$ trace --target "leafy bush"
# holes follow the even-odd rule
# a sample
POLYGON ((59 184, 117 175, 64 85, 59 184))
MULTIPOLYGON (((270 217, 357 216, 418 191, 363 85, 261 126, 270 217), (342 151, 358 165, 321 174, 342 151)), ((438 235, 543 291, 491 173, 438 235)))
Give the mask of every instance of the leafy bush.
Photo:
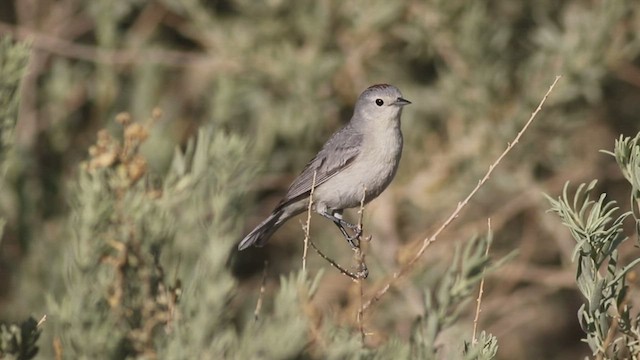
MULTIPOLYGON (((598 177, 598 191, 609 194, 594 213, 614 218, 601 227, 609 230, 620 213, 609 214, 608 202, 626 193, 628 185, 595 150, 609 145, 617 135, 638 133, 638 61, 640 57, 640 9, 635 0, 603 1, 423 1, 317 2, 224 0, 48 1, 13 1, 0 2, 0 114, 2 174, 0 181, 0 323, 27 324, 30 317, 46 320, 18 337, 19 325, 6 325, 3 340, 32 350, 37 333, 40 358, 113 356, 173 358, 226 357, 382 358, 416 356, 539 359, 566 359, 589 354, 582 331, 572 316, 591 276, 607 289, 607 307, 614 303, 612 286, 632 293, 638 289, 631 272, 621 278, 587 266, 589 256, 575 255, 583 285, 577 289, 570 260, 575 243, 557 223, 542 215, 548 206, 539 193, 559 194, 567 180, 576 185, 598 177), (356 96, 367 86, 381 82, 394 83, 413 104, 403 113, 405 147, 399 173, 390 188, 366 208, 365 229, 374 239, 365 249, 370 278, 355 284, 316 256, 309 255, 307 273, 299 272, 303 233, 295 220, 281 229, 265 249, 236 253, 234 243, 276 203, 290 181, 328 136, 348 119, 356 96), (369 301, 415 255, 420 241, 452 211, 515 135, 556 74, 564 76, 535 123, 462 213, 425 255, 360 317, 362 301, 369 301), (452 266, 453 239, 469 239, 481 231, 489 216, 493 225, 492 257, 499 259, 519 247, 520 256, 489 274, 476 343, 471 333, 474 312, 465 305, 478 276, 452 266), (440 301, 457 280, 469 285, 455 302, 440 301), (257 300, 263 305, 254 321, 257 300)), ((349 265, 352 254, 333 228, 313 217, 310 236, 336 262, 349 265)), ((602 336, 614 323, 593 298, 593 307, 584 306, 580 323, 593 334, 590 344, 614 344, 602 336)), ((617 246, 601 248, 594 261, 624 272, 628 244, 609 233, 617 246)), ((458 260, 485 265, 484 237, 461 246, 458 260), (484 257, 466 258, 465 250, 484 257)), ((636 297, 626 296, 622 304, 637 310, 636 297)))
POLYGON ((607 201, 604 193, 600 195, 597 201, 591 199, 590 195, 596 188, 596 181, 578 186, 572 201, 568 195, 568 182, 565 186, 562 197, 555 200, 549 197, 552 211, 558 214, 576 241, 573 259, 577 266, 576 279, 578 287, 586 301, 577 312, 581 328, 586 334, 585 340, 597 358, 615 359, 624 358, 636 358, 640 356, 640 315, 632 311, 629 301, 631 294, 627 281, 630 271, 640 263, 640 255, 625 266, 620 265, 619 248, 629 237, 624 234, 624 221, 631 216, 635 224, 635 240, 640 239, 640 176, 640 132, 635 138, 623 137, 616 141, 614 153, 609 153, 615 157, 625 178, 629 181, 631 188, 630 210, 622 213, 614 200, 607 201))

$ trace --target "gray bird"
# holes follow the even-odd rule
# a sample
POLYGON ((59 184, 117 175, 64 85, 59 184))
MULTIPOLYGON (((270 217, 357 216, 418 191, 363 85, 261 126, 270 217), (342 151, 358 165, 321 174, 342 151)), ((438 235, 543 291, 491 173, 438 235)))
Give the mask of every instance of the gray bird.
POLYGON ((315 212, 333 221, 353 248, 354 240, 360 237, 361 229, 357 226, 342 220, 343 209, 359 207, 366 188, 365 201, 367 203, 382 193, 394 177, 401 157, 403 138, 400 127, 402 108, 412 102, 403 98, 401 93, 396 87, 386 84, 378 84, 367 88, 358 98, 351 120, 341 129, 332 135, 315 157, 308 163, 302 172, 292 183, 285 196, 267 219, 262 222, 239 243, 238 249, 242 250, 252 245, 262 246, 281 225, 291 218, 307 210, 314 174, 316 177, 312 208, 315 212), (345 228, 354 229, 355 235, 349 235, 345 228))

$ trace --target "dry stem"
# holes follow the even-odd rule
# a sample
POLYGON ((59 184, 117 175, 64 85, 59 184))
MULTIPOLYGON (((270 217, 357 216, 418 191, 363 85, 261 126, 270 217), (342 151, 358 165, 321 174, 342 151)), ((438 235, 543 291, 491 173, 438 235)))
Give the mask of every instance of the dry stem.
POLYGON ((37 328, 41 328, 43 326, 47 319, 47 315, 45 314, 37 323, 37 328))
POLYGON ((313 241, 309 240, 309 243, 311 246, 318 254, 320 256, 329 263, 340 272, 345 275, 349 277, 355 281, 356 281, 363 276, 359 273, 353 273, 345 269, 338 264, 333 260, 326 255, 317 247, 313 241))
POLYGON ((316 181, 317 171, 314 171, 312 182, 312 186, 310 191, 308 208, 307 211, 307 216, 306 223, 304 227, 305 234, 304 243, 302 262, 302 266, 303 272, 306 272, 306 267, 308 248, 309 241, 310 237, 309 232, 310 232, 311 210, 312 212, 313 198, 314 190, 316 186, 316 181))
POLYGON ((255 310, 254 311, 254 321, 257 321, 260 313, 263 301, 266 285, 266 281, 268 270, 268 264, 269 266, 268 260, 265 260, 264 265, 260 290, 258 301, 257 301, 255 310))
MULTIPOLYGON (((480 283, 478 296, 476 300, 477 304, 474 318, 473 322, 472 343, 473 345, 477 344, 477 329, 479 320, 479 316, 481 311, 481 304, 485 279, 484 274, 484 269, 483 271, 483 275, 480 283)), ((491 234, 491 220, 489 217, 488 222, 488 233, 491 234)), ((488 243, 486 249, 485 256, 489 254, 490 243, 488 243)))
MULTIPOLYGON (((364 316, 364 307, 363 309, 364 299, 363 278, 365 278, 368 273, 364 259, 364 255, 361 250, 362 240, 358 238, 358 246, 354 250, 354 257, 356 258, 359 274, 364 273, 364 277, 360 277, 356 280, 359 288, 359 307, 357 315, 357 321, 361 339, 362 346, 365 346, 365 336, 363 314, 364 316)), ((358 226, 361 231, 364 232, 363 224, 364 210, 364 203, 366 195, 366 187, 363 187, 363 195, 360 204, 358 226)))

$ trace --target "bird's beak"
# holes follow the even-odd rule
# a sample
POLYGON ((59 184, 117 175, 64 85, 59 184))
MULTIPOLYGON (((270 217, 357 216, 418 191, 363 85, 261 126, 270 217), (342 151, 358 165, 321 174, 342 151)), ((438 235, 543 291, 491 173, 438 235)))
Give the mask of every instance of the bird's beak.
POLYGON ((411 101, 405 99, 401 97, 398 97, 396 101, 393 104, 401 107, 407 105, 411 104, 411 101))

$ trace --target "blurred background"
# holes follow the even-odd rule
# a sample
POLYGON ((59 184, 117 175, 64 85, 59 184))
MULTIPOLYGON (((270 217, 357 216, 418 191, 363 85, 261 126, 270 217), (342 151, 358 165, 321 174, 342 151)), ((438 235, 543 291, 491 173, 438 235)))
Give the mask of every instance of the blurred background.
MULTIPOLYGON (((405 146, 399 171, 388 191, 366 207, 364 225, 373 240, 366 250, 370 274, 364 288, 368 294, 414 255, 418 244, 445 220, 519 131, 557 75, 563 76, 535 122, 463 212, 427 251, 411 276, 395 287, 367 314, 368 346, 374 348, 394 337, 409 339, 414 320, 423 311, 422 291, 436 282, 451 261, 454 246, 486 231, 489 217, 495 239, 490 252, 495 259, 517 249, 518 255, 487 278, 479 327, 498 337, 500 359, 568 359, 589 355, 576 315, 582 300, 575 284, 575 265, 570 262, 575 241, 548 208, 543 192, 556 197, 567 180, 575 184, 599 178, 599 188, 626 206, 629 189, 612 157, 598 151, 612 149, 615 138, 635 135, 640 129, 640 3, 634 0, 504 1, 359 1, 140 0, 124 1, 94 0, 0 0, 0 35, 30 43, 27 71, 22 81, 13 148, 0 189, 0 213, 6 222, 0 248, 0 322, 18 322, 28 316, 57 318, 49 300, 75 296, 64 286, 69 277, 68 250, 78 213, 74 208, 82 162, 90 159, 89 149, 103 128, 116 138, 123 133, 115 115, 126 111, 134 121, 151 125, 139 153, 145 160, 148 183, 160 182, 170 171, 176 149, 187 151, 189 142, 203 126, 243 144, 220 159, 247 165, 246 176, 220 184, 215 192, 238 192, 230 211, 208 213, 209 218, 231 217, 234 225, 224 229, 225 266, 234 295, 229 304, 236 319, 252 316, 260 290, 266 259, 265 305, 268 310, 284 276, 301 268, 304 215, 281 228, 266 247, 235 253, 232 246, 271 211, 293 179, 333 131, 348 121, 357 95, 372 83, 393 83, 412 103, 402 115, 405 146)), ((359 299, 354 283, 311 252, 308 265, 312 274, 324 269, 312 311, 318 322, 337 324, 357 333, 355 314, 359 299)), ((311 220, 311 237, 331 258, 349 268, 352 253, 335 227, 316 215, 311 220)), ((163 270, 189 287, 191 261, 206 243, 175 238, 163 270)), ((471 330, 474 312, 471 305, 453 328, 439 339, 443 343, 471 330)), ((58 334, 46 325, 40 344, 42 358, 52 358, 58 334)), ((631 243, 621 255, 623 260, 639 256, 631 243)), ((356 210, 346 216, 357 221, 356 210)))

